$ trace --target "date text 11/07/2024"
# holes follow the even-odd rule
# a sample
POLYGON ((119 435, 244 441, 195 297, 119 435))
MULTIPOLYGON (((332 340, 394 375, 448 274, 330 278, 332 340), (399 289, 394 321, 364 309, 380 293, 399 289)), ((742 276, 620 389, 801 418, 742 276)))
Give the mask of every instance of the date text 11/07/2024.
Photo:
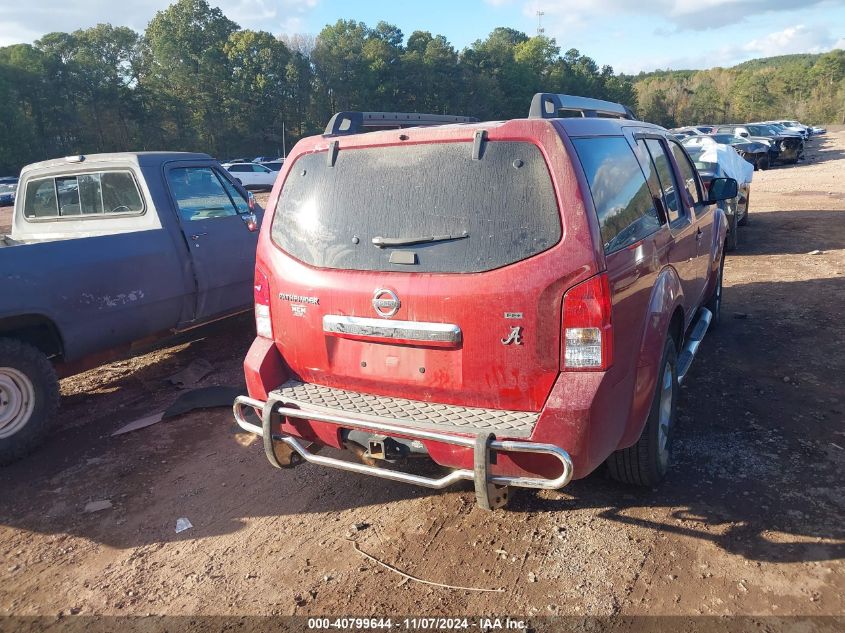
POLYGON ((477 628, 484 631, 495 630, 525 630, 528 625, 524 620, 507 618, 480 618, 476 619, 462 618, 427 617, 414 617, 398 619, 388 618, 378 618, 340 617, 338 618, 308 618, 306 627, 310 630, 385 630, 393 628, 411 630, 465 630, 477 628))

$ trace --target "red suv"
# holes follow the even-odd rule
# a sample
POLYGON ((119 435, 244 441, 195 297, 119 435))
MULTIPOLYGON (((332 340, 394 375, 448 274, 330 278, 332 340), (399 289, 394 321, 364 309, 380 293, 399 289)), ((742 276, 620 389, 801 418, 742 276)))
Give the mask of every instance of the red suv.
POLYGON ((685 149, 663 128, 636 120, 625 106, 592 99, 543 93, 534 96, 528 119, 476 123, 455 117, 377 113, 338 113, 324 134, 300 141, 285 162, 270 197, 258 244, 255 283, 256 338, 244 362, 249 395, 238 398, 233 409, 239 426, 262 436, 268 459, 278 468, 308 462, 439 489, 463 479, 473 480, 479 504, 489 509, 506 503, 508 486, 557 489, 607 463, 610 474, 623 482, 652 486, 666 475, 678 388, 709 325, 719 314, 726 218, 715 202, 736 196, 734 179, 714 179, 706 193, 685 149), (316 454, 324 446, 349 450, 358 461, 316 454), (438 477, 413 459, 425 457, 450 470, 438 477))

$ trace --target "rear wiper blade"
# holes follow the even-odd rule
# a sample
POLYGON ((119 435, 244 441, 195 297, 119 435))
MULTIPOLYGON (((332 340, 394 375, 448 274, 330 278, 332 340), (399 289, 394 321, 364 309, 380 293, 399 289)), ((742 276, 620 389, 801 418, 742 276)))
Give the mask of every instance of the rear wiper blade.
POLYGON ((457 235, 436 235, 401 238, 392 238, 377 236, 372 238, 372 244, 379 248, 420 244, 458 240, 470 237, 467 231, 457 235))

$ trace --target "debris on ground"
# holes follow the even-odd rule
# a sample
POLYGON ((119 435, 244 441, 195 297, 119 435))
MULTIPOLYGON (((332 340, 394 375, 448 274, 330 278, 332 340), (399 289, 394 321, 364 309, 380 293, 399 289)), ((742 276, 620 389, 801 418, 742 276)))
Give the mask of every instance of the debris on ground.
POLYGON ((136 420, 125 425, 113 433, 112 436, 117 436, 147 427, 160 422, 163 418, 163 412, 159 412, 136 420))
POLYGON ((202 409, 220 407, 231 407, 236 397, 242 394, 242 388, 230 386, 210 386, 183 392, 167 409, 162 412, 155 413, 133 421, 125 425, 113 433, 112 436, 117 436, 156 424, 162 420, 177 416, 195 409, 202 409))
POLYGON ((93 513, 112 508, 113 506, 112 502, 107 499, 102 500, 97 500, 89 502, 85 505, 84 510, 85 513, 93 513))
POLYGON ((459 586, 435 582, 421 579, 406 573, 382 561, 360 549, 357 542, 350 541, 356 551, 364 557, 389 570, 401 576, 406 580, 413 581, 433 586, 450 589, 477 592, 495 592, 500 593, 506 590, 502 588, 491 589, 459 586))
POLYGON ((184 518, 178 518, 176 522, 176 526, 175 530, 177 534, 185 531, 191 529, 193 526, 189 519, 182 517, 184 518))
POLYGON ((201 380, 210 374, 214 369, 212 365, 207 359, 201 357, 195 359, 185 368, 174 374, 167 379, 170 383, 182 389, 195 386, 201 380))
POLYGON ((240 386, 223 385, 198 388, 182 393, 164 412, 164 418, 175 416, 192 410, 219 407, 231 407, 236 397, 243 394, 244 388, 240 386))

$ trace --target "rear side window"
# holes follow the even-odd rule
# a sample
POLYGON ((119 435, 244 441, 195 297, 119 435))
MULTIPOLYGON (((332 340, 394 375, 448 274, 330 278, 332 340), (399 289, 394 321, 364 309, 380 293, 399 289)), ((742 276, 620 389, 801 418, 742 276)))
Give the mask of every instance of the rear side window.
POLYGON ((24 217, 31 219, 43 219, 111 214, 136 214, 144 212, 144 203, 132 173, 125 171, 113 171, 68 175, 28 181, 24 201, 24 217))
POLYGON ((632 149, 624 137, 591 137, 572 140, 586 175, 598 218, 605 252, 609 253, 639 241, 659 228, 661 224, 644 174, 632 149))
POLYGON ((674 223, 686 217, 686 207, 682 205, 677 194, 677 190, 674 173, 670 162, 661 142, 649 137, 645 142, 656 169, 659 184, 670 224, 674 223))
POLYGON ((548 169, 540 150, 529 142, 486 142, 480 160, 472 158, 473 143, 462 142, 341 150, 332 167, 325 152, 301 155, 285 180, 271 229, 273 241, 288 254, 312 266, 340 269, 450 273, 487 271, 519 261, 548 249, 561 239, 561 221, 548 169), (404 242, 400 245, 377 247, 374 241, 404 242))
POLYGON ((691 198, 693 204, 699 204, 701 201, 701 194, 699 190, 695 170, 688 157, 680 145, 674 141, 669 140, 669 145, 684 180, 685 186, 691 198))

